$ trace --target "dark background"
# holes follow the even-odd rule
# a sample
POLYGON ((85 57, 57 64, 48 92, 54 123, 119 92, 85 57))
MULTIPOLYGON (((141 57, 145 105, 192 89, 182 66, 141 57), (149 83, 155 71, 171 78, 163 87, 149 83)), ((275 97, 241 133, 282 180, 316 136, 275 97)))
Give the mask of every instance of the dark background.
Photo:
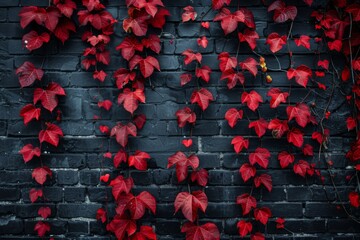
MULTIPOLYGON (((65 239, 109 239, 104 226, 95 220, 96 210, 105 203, 106 187, 98 181, 102 170, 112 173, 112 178, 121 173, 133 176, 136 186, 134 192, 146 190, 155 196, 158 204, 156 218, 147 213, 142 221, 155 227, 159 239, 184 239, 179 229, 184 219, 181 214, 174 215, 173 203, 177 193, 188 188, 183 184, 178 184, 173 169, 166 169, 167 158, 178 150, 187 151, 181 144, 184 135, 189 136, 189 128, 179 130, 174 113, 188 103, 195 83, 180 88, 180 74, 191 67, 184 67, 181 53, 187 49, 198 49, 196 41, 199 34, 199 22, 181 23, 182 8, 188 5, 194 6, 199 16, 210 7, 210 0, 180 1, 167 0, 163 2, 171 14, 164 29, 163 48, 158 58, 162 70, 150 77, 156 90, 146 89, 146 104, 141 104, 137 112, 146 114, 148 120, 139 137, 129 139, 130 151, 138 149, 149 153, 153 157, 149 162, 149 170, 144 172, 133 170, 114 170, 111 159, 103 159, 102 154, 108 151, 115 153, 120 149, 119 145, 99 132, 98 126, 102 124, 114 126, 117 121, 127 122, 129 115, 122 107, 115 104, 109 113, 97 108, 98 100, 111 99, 115 103, 119 91, 115 86, 112 74, 118 67, 126 67, 126 63, 115 49, 125 35, 120 21, 128 15, 123 1, 110 1, 106 9, 119 20, 110 45, 112 55, 111 64, 105 68, 109 75, 104 84, 100 84, 80 66, 82 50, 88 46, 80 41, 81 29, 63 46, 54 39, 44 47, 31 53, 22 47, 21 39, 25 31, 20 28, 18 13, 23 5, 47 6, 48 0, 0 0, 0 211, 0 239, 30 239, 36 236, 33 230, 38 210, 44 203, 31 204, 28 197, 29 189, 38 186, 31 178, 31 170, 40 164, 35 160, 25 164, 18 152, 24 144, 35 143, 40 127, 38 123, 32 122, 25 127, 19 115, 21 107, 32 101, 33 88, 21 89, 13 71, 25 61, 30 61, 39 67, 42 61, 45 72, 44 83, 55 81, 65 88, 67 96, 60 100, 63 121, 59 124, 65 135, 58 148, 48 148, 43 156, 45 164, 53 170, 53 179, 46 181, 44 193, 48 200, 46 205, 51 207, 51 233, 65 239), (93 120, 94 115, 101 116, 102 120, 98 121, 93 120), (175 36, 172 41, 168 32, 175 36)), ((222 235, 221 239, 231 239, 237 236, 236 222, 241 218, 241 209, 235 202, 237 196, 249 191, 250 187, 242 181, 238 171, 240 165, 247 160, 247 154, 236 155, 230 143, 234 135, 250 136, 250 152, 261 144, 252 129, 248 129, 248 120, 242 120, 232 130, 224 119, 225 112, 232 107, 241 107, 253 120, 258 117, 240 103, 241 86, 229 90, 221 79, 218 67, 217 54, 225 50, 235 56, 238 40, 235 33, 225 37, 218 23, 212 23, 209 31, 202 30, 208 37, 210 45, 203 51, 203 63, 210 66, 213 70, 210 83, 206 85, 216 99, 204 113, 197 111, 198 119, 193 132, 194 149, 200 158, 201 166, 210 171, 209 183, 205 190, 210 202, 206 214, 201 214, 201 220, 217 223, 222 235)), ((267 172, 272 175, 274 188, 270 194, 265 189, 254 191, 260 205, 270 207, 275 217, 286 218, 286 226, 293 234, 275 228, 274 217, 265 229, 260 226, 255 228, 267 233, 267 239, 359 239, 360 225, 349 219, 339 205, 335 203, 336 197, 322 160, 307 158, 321 168, 325 179, 325 186, 315 177, 305 179, 294 174, 292 169, 281 169, 277 160, 277 152, 287 149, 286 139, 274 140, 269 130, 260 142, 273 153, 267 172)), ((330 109, 332 115, 326 125, 331 131, 329 153, 334 164, 334 179, 341 198, 345 203, 350 188, 345 176, 353 172, 345 169, 349 162, 344 156, 353 138, 347 131, 345 120, 350 114, 350 109, 344 97, 337 88, 330 109)), ((289 23, 278 24, 272 23, 272 16, 260 0, 241 0, 239 6, 246 6, 254 13, 258 34, 263 38, 258 41, 257 51, 266 56, 267 65, 271 68, 278 68, 277 61, 270 54, 264 38, 270 33, 287 34, 289 23)), ((262 116, 266 119, 277 117, 286 119, 285 105, 274 110, 269 108, 267 93, 270 87, 279 87, 287 92, 291 83, 284 73, 270 73, 274 82, 268 85, 260 73, 255 80, 247 75, 246 90, 256 89, 267 101, 259 107, 262 116)), ((293 36, 298 37, 303 34, 313 37, 320 36, 310 19, 311 9, 299 1, 287 1, 299 7, 293 28, 293 36)), ((313 53, 320 50, 322 59, 329 57, 322 47, 311 40, 312 51, 297 46, 290 40, 296 66, 303 64, 315 69, 319 56, 313 53)), ((307 102, 315 102, 319 108, 325 107, 328 98, 323 99, 324 93, 315 88, 321 94, 311 93, 307 102)), ((290 98, 293 104, 300 101, 308 93, 308 89, 300 88, 294 90, 294 83, 290 98)), ((277 55, 283 68, 288 69, 290 63, 285 48, 277 55)), ((245 44, 241 44, 239 60, 253 55, 245 44)), ((319 146, 309 137, 316 127, 310 126, 305 129, 307 143, 319 146)), ((343 64, 342 56, 333 56, 340 70, 343 64)), ((212 11, 204 17, 204 21, 212 21, 216 13, 212 11)), ((323 6, 327 1, 317 1, 313 7, 323 6)), ((114 211, 113 200, 109 199, 109 210, 114 211)), ((320 81, 329 86, 327 76, 320 81)), ((237 1, 233 0, 232 11, 237 7, 237 1)), ((349 211, 358 216, 359 212, 349 211)), ((111 198, 111 188, 107 194, 111 198)))

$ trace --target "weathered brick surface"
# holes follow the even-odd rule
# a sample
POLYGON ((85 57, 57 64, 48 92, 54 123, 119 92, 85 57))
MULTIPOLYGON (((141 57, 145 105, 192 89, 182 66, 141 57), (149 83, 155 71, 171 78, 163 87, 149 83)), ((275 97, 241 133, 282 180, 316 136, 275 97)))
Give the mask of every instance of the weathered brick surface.
MULTIPOLYGON (((195 22, 181 23, 182 7, 193 5, 199 16, 210 8, 211 0, 162 0, 171 14, 163 32, 173 34, 174 39, 162 38, 162 52, 157 57, 161 66, 161 72, 155 72, 151 78, 153 90, 146 83, 146 104, 140 104, 138 112, 146 114, 147 122, 137 138, 130 137, 129 144, 131 150, 139 149, 150 153, 149 170, 141 172, 126 167, 121 170, 112 168, 112 160, 102 158, 104 152, 116 153, 120 148, 114 139, 109 139, 98 130, 100 125, 114 126, 117 121, 128 121, 130 114, 115 104, 110 112, 99 109, 97 105, 98 100, 109 99, 116 102, 118 91, 111 76, 116 69, 126 66, 126 62, 115 48, 126 35, 120 22, 127 15, 125 0, 108 1, 107 8, 120 23, 116 27, 111 43, 111 64, 104 69, 109 73, 106 81, 100 85, 80 66, 81 54, 86 45, 80 40, 80 34, 76 34, 64 45, 54 41, 30 54, 22 45, 21 38, 26 31, 20 28, 18 13, 23 5, 48 6, 48 0, 0 0, 0 114, 0 239, 38 239, 33 230, 36 223, 37 209, 44 204, 31 204, 28 195, 29 189, 38 186, 31 178, 31 170, 40 164, 34 161, 25 164, 18 152, 24 144, 35 143, 41 126, 31 122, 25 127, 18 113, 23 105, 32 102, 33 87, 21 89, 13 70, 28 60, 38 66, 42 64, 45 71, 44 84, 55 81, 65 88, 67 96, 61 98, 59 106, 62 111, 62 120, 59 124, 65 135, 58 147, 44 146, 43 162, 53 170, 53 178, 45 183, 44 193, 46 197, 45 205, 53 209, 50 218, 51 234, 57 235, 57 239, 95 239, 105 240, 112 239, 106 232, 104 226, 95 220, 96 209, 109 203, 110 216, 114 215, 114 201, 110 188, 99 182, 99 176, 105 172, 115 178, 120 172, 132 177, 136 185, 134 192, 149 191, 158 201, 156 217, 146 213, 143 221, 154 226, 160 240, 185 239, 179 231, 184 218, 180 213, 174 214, 173 202, 178 192, 188 190, 185 183, 177 183, 174 169, 167 169, 167 158, 178 150, 187 151, 181 144, 182 137, 189 135, 190 127, 178 129, 175 112, 188 104, 192 92, 196 85, 194 81, 180 88, 179 77, 186 70, 194 70, 195 64, 184 65, 181 53, 188 48, 197 49, 197 37, 205 34, 210 42, 206 49, 201 49, 204 63, 213 69, 210 80, 206 87, 213 93, 215 100, 204 113, 195 108, 198 120, 192 131, 194 143, 191 149, 200 157, 200 166, 207 169, 210 175, 209 184, 204 190, 209 198, 209 205, 205 214, 200 214, 200 222, 213 221, 221 232, 221 239, 239 239, 236 224, 242 218, 241 209, 235 202, 237 196, 251 190, 251 184, 243 182, 238 172, 239 167, 247 160, 249 153, 235 155, 231 143, 232 136, 241 135, 251 138, 249 152, 261 145, 271 150, 271 158, 268 170, 258 172, 272 175, 274 188, 271 193, 256 189, 252 192, 259 201, 259 206, 269 206, 273 213, 267 228, 255 224, 254 229, 267 233, 267 239, 324 239, 329 240, 360 239, 360 225, 348 218, 346 213, 337 202, 337 196, 346 201, 349 190, 346 178, 350 171, 345 169, 348 163, 344 156, 353 137, 346 129, 345 120, 350 111, 341 92, 336 89, 329 108, 332 114, 327 126, 332 130, 329 152, 334 163, 332 173, 338 190, 334 189, 324 163, 308 157, 308 161, 316 163, 325 179, 324 184, 317 178, 305 179, 295 175, 291 169, 282 170, 277 160, 278 152, 286 149, 286 139, 275 140, 269 131, 260 141, 253 130, 248 128, 249 122, 245 118, 232 129, 224 119, 225 112, 232 107, 241 107, 250 120, 258 119, 258 115, 240 104, 240 97, 243 90, 240 85, 228 91, 225 81, 221 81, 217 57, 220 52, 226 51, 234 55, 239 51, 238 60, 243 60, 249 56, 256 57, 246 44, 241 44, 238 51, 238 40, 235 33, 225 36, 218 22, 212 22, 216 12, 211 10, 202 20, 210 22, 210 30, 200 32, 199 17, 195 22), (275 217, 285 217, 288 231, 276 229, 275 217), (101 116, 101 121, 94 121, 94 115, 101 116)), ((258 109, 264 119, 287 118, 284 104, 276 109, 269 108, 269 99, 266 95, 270 87, 278 87, 285 91, 291 89, 290 102, 294 104, 306 98, 307 103, 316 102, 319 108, 324 108, 327 102, 316 87, 310 83, 311 93, 288 80, 285 72, 270 72, 273 78, 272 84, 267 84, 261 73, 255 78, 246 73, 245 91, 256 89, 265 101, 258 109)), ((268 68, 279 69, 279 63, 284 70, 290 67, 290 60, 285 47, 274 57, 265 43, 265 37, 274 31, 286 35, 291 23, 275 24, 266 8, 270 1, 250 0, 233 1, 229 7, 232 12, 238 5, 248 7, 254 14, 259 36, 257 52, 265 56, 268 68)), ((314 52, 319 52, 322 59, 330 59, 323 46, 311 40, 311 50, 298 46, 289 39, 295 67, 304 63, 315 70, 318 57, 314 52)), ((290 0, 286 3, 298 5, 298 15, 294 22, 292 36, 297 37, 304 34, 314 37, 322 36, 309 20, 312 10, 301 1, 290 0)), ((316 126, 305 127, 305 142, 314 145, 314 152, 318 151, 318 145, 310 137, 316 126)), ((335 54, 334 59, 337 68, 342 69, 344 57, 335 54)), ((327 75, 319 81, 330 87, 331 74, 327 75)), ((325 5, 327 0, 318 0, 313 3, 314 8, 325 5)), ((345 205, 346 209, 359 219, 360 213, 345 205)), ((297 150, 292 149, 298 158, 303 156, 297 150)))

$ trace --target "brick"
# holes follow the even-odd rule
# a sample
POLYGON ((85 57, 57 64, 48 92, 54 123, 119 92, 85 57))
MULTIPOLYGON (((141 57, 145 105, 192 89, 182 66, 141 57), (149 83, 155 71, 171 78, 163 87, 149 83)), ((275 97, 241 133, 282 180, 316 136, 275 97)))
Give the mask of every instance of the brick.
POLYGON ((57 170, 57 183, 61 185, 73 185, 77 184, 79 180, 78 171, 63 170, 59 170, 58 172, 57 170))
POLYGON ((84 185, 97 185, 99 183, 100 173, 97 171, 84 170, 80 172, 80 183, 84 185))
POLYGON ((0 234, 21 234, 23 230, 23 221, 21 220, 11 220, 5 219, 0 226, 0 234))
POLYGON ((19 200, 20 196, 20 190, 16 188, 1 188, 0 193, 0 200, 3 201, 14 201, 19 200))
POLYGON ((68 218, 84 217, 87 218, 93 218, 96 214, 97 209, 101 207, 101 204, 59 204, 58 207, 58 211, 59 217, 68 218))
POLYGON ((68 187, 64 189, 64 200, 67 202, 83 202, 85 199, 85 195, 86 193, 85 188, 75 187, 68 187))

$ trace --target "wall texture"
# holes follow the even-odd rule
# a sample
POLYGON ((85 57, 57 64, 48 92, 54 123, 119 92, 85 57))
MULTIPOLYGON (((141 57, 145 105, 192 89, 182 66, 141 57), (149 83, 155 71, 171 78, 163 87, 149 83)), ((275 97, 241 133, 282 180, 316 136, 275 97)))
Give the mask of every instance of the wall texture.
MULTIPOLYGON (((179 77, 185 68, 181 53, 188 48, 197 49, 199 22, 181 23, 182 8, 188 5, 194 6, 198 14, 208 11, 210 0, 167 0, 163 2, 172 14, 168 19, 164 32, 173 34, 174 39, 162 38, 162 52, 158 57, 162 72, 156 72, 151 79, 155 90, 146 89, 147 104, 140 104, 139 112, 145 113, 148 120, 139 137, 130 139, 130 150, 140 149, 150 153, 149 170, 144 172, 133 170, 114 170, 111 159, 103 159, 103 152, 117 153, 119 146, 114 140, 106 138, 98 129, 100 122, 93 119, 94 115, 101 116, 101 123, 112 126, 118 121, 130 118, 121 106, 114 106, 110 112, 100 110, 96 105, 100 97, 116 100, 118 93, 112 78, 108 77, 104 84, 99 85, 80 65, 82 51, 86 46, 77 34, 63 46, 55 41, 30 54, 22 45, 21 41, 24 31, 20 28, 18 13, 23 5, 47 6, 48 0, 0 0, 0 225, 0 239, 28 239, 37 238, 33 230, 39 205, 30 203, 28 193, 30 188, 36 186, 31 177, 31 170, 38 165, 35 161, 25 164, 18 151, 26 143, 35 141, 40 126, 32 123, 25 127, 19 115, 20 107, 32 101, 32 88, 20 89, 14 70, 27 60, 39 66, 43 62, 46 81, 55 81, 65 88, 67 95, 60 102, 63 120, 60 124, 65 134, 58 148, 47 148, 44 160, 54 173, 52 180, 46 182, 44 191, 53 213, 49 221, 52 226, 51 234, 68 239, 110 239, 103 225, 95 220, 96 211, 105 201, 106 186, 99 181, 101 166, 113 176, 123 172, 132 176, 135 182, 135 191, 147 190, 155 196, 158 203, 156 216, 148 215, 141 221, 154 225, 159 239, 185 239, 179 230, 184 217, 180 214, 174 215, 173 203, 177 192, 188 189, 186 185, 178 184, 173 169, 166 169, 167 158, 179 150, 187 150, 180 144, 184 134, 189 135, 189 128, 178 129, 175 112, 189 102, 191 91, 195 85, 180 87, 179 77)), ((238 171, 247 154, 236 155, 230 143, 234 135, 254 136, 249 149, 253 150, 260 144, 253 131, 247 127, 248 121, 241 121, 232 130, 224 119, 225 112, 232 107, 240 107, 241 86, 228 91, 225 82, 221 81, 217 58, 218 53, 225 51, 236 54, 238 39, 234 34, 225 37, 218 23, 212 23, 207 35, 210 43, 203 53, 203 61, 214 70, 208 88, 216 99, 205 112, 197 114, 199 119, 193 131, 194 147, 200 159, 201 165, 209 171, 209 183, 205 190, 210 202, 206 214, 201 214, 201 219, 209 219, 217 224, 223 239, 237 238, 236 222, 241 218, 240 206, 235 203, 236 197, 250 187, 241 180, 238 171)), ((268 173, 273 176, 273 192, 259 191, 255 193, 261 204, 270 207, 275 217, 286 218, 286 227, 294 233, 275 229, 274 217, 264 231, 268 239, 360 239, 360 225, 348 218, 340 206, 335 203, 335 193, 322 162, 317 163, 326 179, 323 186, 317 177, 305 179, 294 174, 292 170, 280 169, 276 154, 285 148, 282 140, 274 141, 269 131, 260 143, 272 151, 268 173)), ((332 116, 328 126, 332 130, 329 152, 334 163, 335 184, 342 199, 347 200, 348 188, 346 178, 349 171, 345 169, 348 163, 344 156, 353 137, 347 130, 345 120, 350 110, 340 92, 336 89, 334 99, 331 103, 332 116)), ((287 33, 289 24, 274 24, 261 0, 241 0, 239 4, 253 10, 258 32, 261 38, 258 42, 258 52, 265 55, 269 67, 277 68, 277 61, 270 53, 264 39, 270 32, 287 33)), ((108 1, 107 10, 120 21, 112 38, 110 47, 112 54, 111 63, 106 69, 110 77, 113 71, 126 64, 115 48, 125 36, 121 23, 127 11, 123 1, 108 1)), ((293 27, 293 36, 306 34, 312 37, 319 36, 310 20, 312 9, 304 5, 302 1, 287 1, 298 6, 298 14, 293 27)), ((270 87, 280 87, 286 90, 291 85, 285 73, 272 73, 273 81, 270 85, 260 76, 246 84, 247 89, 255 89, 267 100, 266 93, 270 87)), ((291 39, 296 65, 304 64, 316 69, 317 57, 304 48, 297 48, 291 39)), ((262 117, 269 119, 276 115, 280 118, 287 118, 283 106, 273 110, 266 104, 260 106, 262 117)), ((290 99, 292 103, 298 102, 309 92, 303 88, 293 89, 290 99)), ((308 103, 315 102, 320 106, 327 104, 315 89, 307 99, 308 103)), ((279 54, 279 60, 283 68, 289 68, 288 56, 279 54)), ((312 142, 309 135, 313 131, 313 127, 306 127, 306 142, 312 142)), ((250 54, 241 47, 239 58, 244 59, 250 54)), ((204 21, 212 21, 216 12, 205 15, 204 21)), ((341 69, 342 57, 335 56, 334 60, 341 69)), ((248 116, 254 119, 258 117, 248 111, 248 116)), ((314 6, 322 5, 326 1, 318 1, 314 6)), ((233 1, 232 9, 237 7, 237 1, 233 1)), ((323 51, 313 44, 313 50, 323 51)))

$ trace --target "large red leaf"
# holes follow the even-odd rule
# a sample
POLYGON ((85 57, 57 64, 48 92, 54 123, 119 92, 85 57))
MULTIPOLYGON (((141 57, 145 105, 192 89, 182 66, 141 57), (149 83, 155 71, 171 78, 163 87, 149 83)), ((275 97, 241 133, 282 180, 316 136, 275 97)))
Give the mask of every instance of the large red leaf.
POLYGON ((26 163, 33 159, 34 156, 40 157, 41 153, 40 148, 36 147, 34 148, 32 144, 27 144, 18 152, 21 154, 22 154, 24 162, 26 163))
POLYGON ((260 101, 262 104, 263 100, 262 98, 255 90, 251 90, 250 93, 248 93, 244 91, 241 96, 241 101, 244 105, 245 102, 250 110, 254 111, 258 108, 260 101))
POLYGON ((122 219, 118 214, 108 225, 107 223, 106 230, 107 230, 114 233, 117 239, 126 239, 125 236, 129 236, 133 235, 136 231, 137 229, 137 225, 135 220, 131 219, 122 219))
POLYGON ((116 84, 118 89, 122 89, 129 81, 133 81, 135 79, 136 75, 136 73, 124 68, 119 68, 121 69, 116 70, 113 75, 116 80, 116 84))
POLYGON ((169 168, 174 165, 176 165, 176 175, 179 183, 180 182, 181 182, 187 178, 188 174, 188 167, 192 167, 193 171, 194 170, 199 166, 199 159, 196 155, 192 154, 188 158, 183 152, 179 151, 169 157, 168 159, 168 163, 167 168, 169 168))
POLYGON ((119 166, 122 162, 126 163, 128 158, 127 152, 122 149, 117 152, 117 153, 114 157, 113 161, 115 169, 116 168, 120 167, 119 166))
POLYGON ((52 177, 52 172, 48 167, 44 166, 42 167, 40 167, 33 169, 32 174, 32 178, 34 178, 36 182, 42 185, 45 183, 47 176, 52 177))
POLYGON ((196 114, 188 107, 184 107, 186 108, 180 109, 174 114, 178 117, 177 118, 178 126, 181 128, 185 126, 187 122, 188 123, 193 124, 196 122, 196 114))
POLYGON ((160 39, 157 35, 153 34, 152 34, 147 37, 148 38, 143 38, 141 41, 142 45, 146 48, 150 49, 156 53, 159 54, 161 50, 161 46, 160 39))
POLYGON ((196 69, 195 73, 196 77, 200 78, 206 82, 207 83, 208 83, 210 79, 210 75, 212 71, 211 68, 205 65, 201 66, 203 67, 197 68, 196 69))
POLYGON ((62 131, 61 128, 54 124, 50 123, 46 123, 46 129, 39 132, 39 139, 40 143, 46 142, 56 147, 58 146, 59 141, 59 137, 63 137, 64 136, 62 131))
POLYGON ((201 240, 199 239, 208 240, 220 240, 220 235, 219 231, 217 227, 214 223, 209 222, 202 225, 194 225, 196 224, 190 222, 186 222, 181 228, 181 232, 186 233, 186 240, 201 240))
POLYGON ((145 209, 149 209, 154 215, 156 211, 156 201, 153 195, 146 191, 142 191, 137 197, 130 193, 125 195, 123 195, 117 199, 117 203, 116 212, 121 216, 126 212, 124 211, 129 210, 131 218, 136 220, 142 218, 145 213, 145 209))
POLYGON ((75 3, 71 0, 54 0, 53 2, 60 11, 61 13, 62 14, 69 18, 72 16, 73 12, 77 7, 75 3))
POLYGON ((43 44, 44 43, 46 43, 50 41, 50 35, 46 32, 45 32, 40 35, 35 31, 34 30, 24 35, 22 39, 24 43, 26 48, 30 51, 40 48, 43 44))
POLYGON ((220 61, 219 65, 220 69, 222 72, 226 72, 230 70, 233 70, 233 68, 236 68, 237 64, 237 59, 234 57, 230 57, 230 54, 227 52, 223 52, 218 55, 218 60, 220 61))
POLYGON ((125 125, 121 123, 117 123, 117 125, 112 128, 111 131, 110 136, 116 136, 116 141, 123 147, 125 147, 127 145, 128 141, 128 136, 131 135, 135 137, 137 136, 137 129, 135 125, 133 123, 129 122, 129 123, 125 125))
POLYGON ((130 240, 156 240, 157 238, 153 228, 150 226, 141 226, 140 229, 140 231, 130 236, 130 240))
POLYGON ((148 25, 147 21, 149 18, 149 17, 145 12, 135 15, 131 16, 123 20, 123 28, 126 32, 130 32, 131 31, 137 36, 142 36, 146 35, 148 29, 148 25))
POLYGON ((313 77, 312 76, 312 72, 310 68, 304 65, 301 65, 295 69, 291 68, 287 71, 287 76, 290 81, 293 78, 295 78, 295 81, 300 85, 306 88, 309 78, 313 77))
POLYGON ((310 42, 309 42, 311 38, 309 36, 305 35, 301 35, 300 38, 296 39, 295 40, 295 44, 298 46, 303 46, 309 50, 310 50, 310 42))
POLYGON ((154 71, 154 69, 157 69, 159 71, 160 71, 160 67, 159 63, 157 59, 151 56, 148 56, 145 58, 140 57, 142 56, 136 55, 130 60, 129 64, 130 70, 132 70, 138 65, 139 65, 142 75, 146 78, 150 76, 151 76, 154 71))
POLYGON ((248 163, 245 163, 240 167, 239 172, 244 182, 247 182, 250 178, 255 176, 256 174, 256 168, 248 163))
POLYGON ((135 155, 130 155, 128 159, 129 166, 133 166, 138 170, 143 170, 143 171, 147 170, 147 160, 151 158, 149 154, 148 153, 137 150, 134 154, 135 155))
POLYGON ((125 60, 126 59, 128 62, 134 55, 136 50, 140 52, 143 51, 143 44, 142 44, 134 37, 125 37, 125 38, 116 48, 117 51, 121 50, 121 53, 125 60))
POLYGON ((215 16, 214 21, 221 21, 221 27, 224 31, 225 35, 226 35, 236 30, 239 22, 245 22, 245 16, 243 12, 239 10, 238 10, 233 13, 231 13, 229 9, 225 8, 222 8, 220 12, 215 16))
POLYGON ((211 92, 204 88, 202 88, 198 90, 194 90, 191 96, 191 103, 197 103, 203 111, 206 110, 209 104, 209 102, 214 100, 213 96, 211 92))
POLYGON ((274 13, 273 20, 278 23, 281 23, 286 21, 290 19, 290 20, 294 20, 297 14, 297 8, 294 6, 286 6, 284 2, 281 0, 275 0, 268 8, 268 12, 273 11, 274 11, 274 13))
POLYGON ((51 112, 57 107, 58 103, 58 96, 64 96, 66 95, 64 89, 58 84, 53 82, 48 85, 46 89, 38 88, 37 87, 34 91, 33 103, 35 104, 39 101, 40 101, 43 107, 51 112))
POLYGON ((144 103, 145 103, 145 95, 143 91, 143 89, 136 89, 133 91, 132 92, 130 88, 125 88, 122 93, 119 94, 118 99, 118 104, 123 104, 125 110, 133 114, 136 109, 138 108, 139 102, 144 103))
POLYGON ((298 128, 294 128, 290 131, 288 132, 287 137, 288 142, 293 144, 295 146, 300 148, 303 144, 304 139, 303 138, 304 133, 300 130, 298 128))
POLYGON ((285 35, 281 36, 277 33, 272 33, 267 37, 266 44, 270 44, 270 48, 271 52, 275 53, 282 49, 283 45, 285 45, 287 42, 287 36, 285 35))
POLYGON ((134 184, 133 181, 134 180, 130 177, 125 179, 122 175, 120 175, 111 181, 109 185, 110 186, 112 187, 112 193, 115 199, 116 200, 117 200, 124 194, 129 194, 134 184))
POLYGON ((266 169, 268 165, 270 156, 271 156, 269 151, 265 148, 258 147, 255 151, 255 152, 250 154, 249 157, 250 164, 253 165, 256 163, 260 165, 262 168, 266 169))
POLYGON ((214 10, 218 10, 222 8, 225 4, 228 5, 230 4, 231 0, 212 0, 212 7, 214 10))
POLYGON ((249 140, 247 139, 245 139, 241 136, 237 136, 233 138, 231 144, 234 145, 234 149, 236 153, 240 153, 242 150, 244 148, 248 149, 249 144, 249 140))
POLYGON ((225 72, 222 72, 222 74, 220 78, 220 80, 224 80, 227 79, 227 85, 228 89, 231 89, 235 87, 238 82, 239 82, 242 84, 244 84, 245 80, 245 77, 243 73, 241 72, 236 72, 232 69, 225 72))
POLYGON ((184 216, 186 218, 190 221, 193 222, 197 219, 197 212, 199 208, 204 213, 208 205, 208 200, 206 194, 202 191, 198 190, 200 191, 194 191, 190 194, 189 192, 181 192, 177 195, 174 203, 175 209, 175 213, 179 211, 181 209, 184 216))
POLYGON ((39 25, 43 25, 41 24, 45 21, 45 17, 46 11, 44 8, 40 8, 35 6, 29 6, 27 7, 22 7, 19 13, 20 19, 20 24, 22 28, 24 28, 29 25, 32 21, 34 21, 39 25))
POLYGON ((303 160, 299 160, 298 162, 294 164, 293 169, 295 173, 303 177, 305 177, 307 173, 308 170, 310 170, 310 166, 308 162, 303 160))
POLYGON ((36 80, 41 80, 44 74, 44 71, 41 69, 36 68, 31 62, 25 61, 20 67, 16 69, 16 73, 18 76, 21 87, 26 87, 32 85, 35 81, 36 80))
POLYGON ((289 106, 286 108, 287 116, 288 114, 288 119, 290 122, 294 117, 296 121, 299 126, 304 127, 306 126, 309 121, 311 115, 309 107, 307 105, 303 103, 300 103, 295 106, 289 106))
POLYGON ((75 24, 69 19, 63 18, 62 19, 57 25, 54 31, 54 35, 64 44, 66 40, 68 40, 70 36, 70 32, 76 32, 76 28, 75 24))
POLYGON ((247 193, 246 193, 237 197, 236 203, 242 206, 242 212, 243 216, 247 214, 254 208, 256 208, 257 204, 257 203, 256 199, 247 193))

